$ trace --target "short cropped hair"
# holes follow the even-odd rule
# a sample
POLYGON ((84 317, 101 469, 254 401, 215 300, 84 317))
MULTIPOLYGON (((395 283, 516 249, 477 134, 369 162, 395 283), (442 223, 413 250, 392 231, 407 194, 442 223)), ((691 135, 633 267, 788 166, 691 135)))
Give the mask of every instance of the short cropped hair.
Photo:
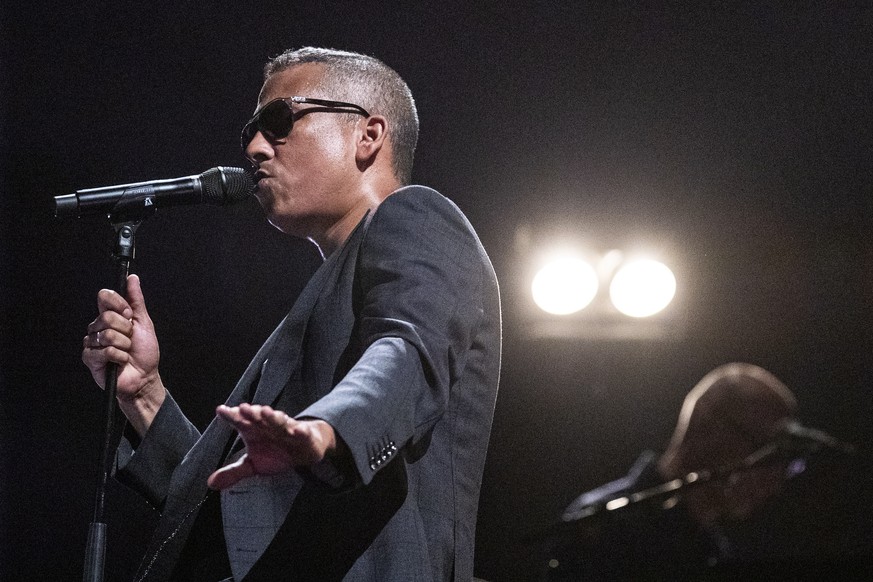
POLYGON ((268 61, 264 69, 265 79, 283 70, 307 63, 315 63, 324 65, 325 74, 324 81, 331 93, 326 98, 351 102, 361 106, 372 114, 383 115, 389 122, 388 135, 392 145, 392 163, 394 174, 403 185, 410 184, 416 144, 418 139, 419 125, 416 107, 411 91, 399 74, 379 60, 368 55, 325 48, 305 47, 298 49, 289 49, 268 61))

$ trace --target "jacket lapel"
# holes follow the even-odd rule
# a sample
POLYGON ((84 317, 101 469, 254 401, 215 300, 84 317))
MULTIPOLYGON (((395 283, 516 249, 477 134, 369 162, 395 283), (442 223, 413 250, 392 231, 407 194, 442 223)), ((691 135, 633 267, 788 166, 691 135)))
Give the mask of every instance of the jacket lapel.
MULTIPOLYGON (((289 313, 277 327, 254 357, 225 403, 230 408, 246 401, 256 404, 273 404, 287 384, 293 372, 299 368, 302 344, 310 317, 327 282, 334 279, 337 265, 345 263, 350 248, 356 248, 370 218, 369 213, 358 225, 343 247, 328 258, 315 273, 300 295, 289 313)), ((154 576, 169 575, 169 570, 182 548, 183 543, 169 544, 173 537, 183 541, 189 532, 197 510, 202 504, 207 492, 206 480, 234 448, 228 446, 236 433, 231 426, 216 417, 210 424, 174 473, 170 486, 172 494, 168 497, 162 516, 142 565, 137 581, 154 576)), ((294 475, 288 483, 283 482, 278 489, 283 491, 282 497, 292 497, 283 504, 288 508, 299 486, 294 475)))
POLYGON ((356 227, 341 249, 332 254, 317 271, 298 298, 289 314, 276 330, 262 350, 265 352, 260 379, 255 392, 251 399, 252 404, 273 404, 290 379, 293 372, 299 370, 302 344, 305 336, 308 323, 318 300, 322 296, 326 285, 337 278, 337 272, 346 262, 351 254, 355 255, 359 240, 366 230, 371 214, 367 214, 356 227))

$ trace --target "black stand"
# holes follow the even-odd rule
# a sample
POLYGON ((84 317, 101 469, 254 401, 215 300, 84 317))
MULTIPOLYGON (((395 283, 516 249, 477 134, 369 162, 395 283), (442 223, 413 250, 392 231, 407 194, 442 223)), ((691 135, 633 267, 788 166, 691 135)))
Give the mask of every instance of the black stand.
MULTIPOLYGON (((90 525, 86 550, 83 582, 102 582, 104 575, 104 566, 107 536, 106 531, 107 526, 104 521, 106 488, 116 445, 116 421, 117 364, 109 363, 106 368, 105 389, 105 432, 95 504, 94 519, 90 525)), ((116 260, 118 277, 116 289, 122 296, 127 297, 127 279, 131 263, 135 253, 135 233, 142 220, 112 222, 116 233, 116 241, 113 255, 116 260)))

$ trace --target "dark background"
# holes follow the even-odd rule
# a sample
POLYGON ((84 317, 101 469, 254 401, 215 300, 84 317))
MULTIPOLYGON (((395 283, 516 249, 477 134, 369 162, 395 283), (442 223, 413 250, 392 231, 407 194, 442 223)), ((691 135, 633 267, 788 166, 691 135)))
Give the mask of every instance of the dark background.
MULTIPOLYGON (((95 315, 95 291, 114 284, 111 228, 101 219, 55 221, 51 197, 83 188, 197 174, 215 165, 242 165, 237 132, 254 109, 263 61, 287 48, 315 44, 379 56, 405 78, 415 94, 422 123, 414 181, 435 187, 456 202, 472 220, 495 264, 504 297, 504 368, 482 493, 477 542, 476 575, 491 580, 531 579, 536 557, 518 538, 547 525, 576 494, 624 474, 641 450, 665 445, 686 392, 713 366, 741 359, 772 370, 797 393, 804 422, 859 446, 857 458, 819 464, 799 478, 762 528, 773 532, 772 557, 818 564, 844 563, 871 554, 870 465, 873 295, 871 82, 873 15, 869 1, 847 8, 761 3, 718 3, 706 8, 666 3, 656 9, 615 3, 338 2, 96 1, 72 8, 41 0, 2 8, 2 190, 0 194, 0 294, 2 343, 0 569, 4 580, 79 579, 101 440, 101 396, 78 358, 85 326, 95 315), (605 247, 643 243, 667 250, 680 276, 673 332, 658 340, 532 339, 521 291, 526 266, 513 241, 520 224, 536 229, 558 220, 605 247)), ((201 429, 318 264, 313 248, 270 229, 254 202, 230 208, 192 207, 157 213, 139 231, 137 265, 162 346, 162 376, 201 429)), ((111 487, 108 580, 124 579, 134 569, 155 518, 150 509, 121 487, 111 487)))

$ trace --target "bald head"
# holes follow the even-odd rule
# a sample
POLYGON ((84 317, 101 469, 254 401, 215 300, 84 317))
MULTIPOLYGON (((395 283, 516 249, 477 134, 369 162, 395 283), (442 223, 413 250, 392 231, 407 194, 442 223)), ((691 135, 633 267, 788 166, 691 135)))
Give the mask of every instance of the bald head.
MULTIPOLYGON (((718 367, 704 377, 690 392, 684 401, 676 428, 667 450, 658 461, 658 469, 664 479, 678 478, 695 471, 707 470, 719 472, 738 467, 748 457, 773 441, 788 420, 796 414, 797 402, 790 390, 772 374, 756 365, 733 363, 718 367)), ((715 481, 691 488, 684 495, 691 516, 703 525, 725 519, 745 519, 767 500, 780 491, 784 480, 785 467, 779 462, 730 473, 727 479, 715 481)))
POLYGON ((741 363, 732 363, 718 367, 704 377, 688 394, 683 404, 677 425, 664 459, 663 468, 673 477, 695 470, 719 468, 734 465, 773 439, 787 420, 796 414, 797 402, 790 390, 771 373, 757 366, 741 363))

